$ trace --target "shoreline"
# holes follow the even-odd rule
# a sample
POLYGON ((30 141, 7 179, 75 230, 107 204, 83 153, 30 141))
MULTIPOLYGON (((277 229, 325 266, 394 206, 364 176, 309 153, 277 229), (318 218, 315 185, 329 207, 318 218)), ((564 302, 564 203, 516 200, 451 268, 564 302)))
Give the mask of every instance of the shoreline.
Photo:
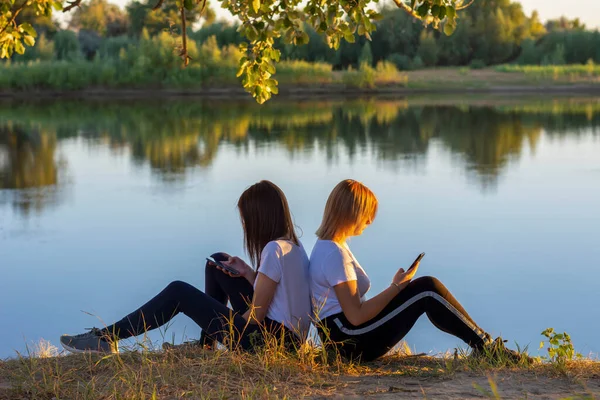
MULTIPOLYGON (((427 88, 396 86, 389 86, 371 89, 349 88, 345 86, 332 84, 319 86, 299 86, 293 87, 282 85, 279 94, 273 96, 270 101, 280 98, 290 99, 313 98, 353 98, 370 96, 385 98, 390 98, 432 94, 449 95, 454 94, 509 95, 555 94, 564 95, 600 95, 600 84, 579 84, 569 85, 565 84, 547 85, 520 85, 481 87, 447 87, 427 88)), ((243 90, 241 86, 229 86, 202 88, 189 90, 165 88, 119 89, 94 88, 70 91, 66 90, 4 91, 0 92, 0 99, 63 98, 67 99, 98 98, 147 98, 152 95, 171 98, 202 98, 217 99, 221 98, 252 99, 251 95, 243 90)))

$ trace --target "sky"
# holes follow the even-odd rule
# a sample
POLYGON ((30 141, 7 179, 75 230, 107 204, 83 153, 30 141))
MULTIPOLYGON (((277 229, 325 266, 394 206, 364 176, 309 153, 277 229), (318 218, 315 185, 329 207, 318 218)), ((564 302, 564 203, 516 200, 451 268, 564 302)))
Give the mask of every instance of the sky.
MULTIPOLYGON (((538 10, 541 20, 544 21, 557 18, 563 15, 570 19, 579 18, 585 23, 588 28, 600 28, 600 0, 520 0, 527 15, 530 15, 533 10, 538 10)), ((216 0, 209 0, 213 7, 217 12, 218 17, 225 17, 230 16, 228 12, 220 8, 216 0)), ((109 0, 112 2, 123 6, 131 0, 109 0)))

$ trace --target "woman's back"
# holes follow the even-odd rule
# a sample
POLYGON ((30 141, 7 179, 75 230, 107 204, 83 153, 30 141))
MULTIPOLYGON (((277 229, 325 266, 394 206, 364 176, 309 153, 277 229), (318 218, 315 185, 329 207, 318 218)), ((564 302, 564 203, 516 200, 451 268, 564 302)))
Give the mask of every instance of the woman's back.
POLYGON ((270 319, 282 323, 300 337, 305 340, 311 322, 312 314, 309 280, 309 260, 305 250, 299 241, 299 245, 287 240, 280 239, 269 242, 262 251, 260 265, 257 271, 265 275, 278 284, 266 316, 270 319))

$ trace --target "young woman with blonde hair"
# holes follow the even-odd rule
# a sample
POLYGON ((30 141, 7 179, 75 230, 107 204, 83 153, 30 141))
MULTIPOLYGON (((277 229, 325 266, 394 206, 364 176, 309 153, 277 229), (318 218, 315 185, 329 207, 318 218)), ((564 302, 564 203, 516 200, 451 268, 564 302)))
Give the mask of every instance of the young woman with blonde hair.
POLYGON ((318 239, 311 254, 309 267, 314 310, 320 322, 318 328, 321 338, 330 345, 335 344, 345 357, 369 361, 384 355, 406 335, 421 315, 425 314, 437 328, 461 339, 479 353, 520 361, 521 355, 504 347, 504 343, 500 338, 494 340, 476 324, 443 284, 438 279, 429 276, 413 279, 418 269, 418 263, 406 271, 401 267, 393 277, 390 286, 370 299, 366 300, 366 294, 370 287, 370 281, 366 273, 352 253, 346 242, 349 237, 361 235, 363 231, 375 218, 378 206, 377 198, 365 185, 353 180, 344 180, 333 189, 327 201, 321 225, 316 232, 318 239))
POLYGON ((155 329, 165 324, 180 312, 187 315, 203 329, 203 342, 220 341, 249 350, 261 343, 260 334, 266 332, 283 337, 286 345, 295 346, 305 340, 312 316, 309 288, 308 257, 295 232, 286 197, 278 186, 268 181, 260 181, 244 191, 238 201, 238 207, 244 232, 245 245, 256 270, 237 257, 224 256, 229 259, 223 263, 240 274, 232 274, 221 268, 233 283, 224 281, 226 295, 239 297, 238 301, 230 299, 234 309, 226 308, 227 296, 216 299, 185 282, 175 280, 148 302, 119 321, 103 329, 94 328, 89 332, 77 335, 62 335, 59 342, 70 352, 115 352, 118 340, 142 334, 147 330, 155 329), (249 306, 241 299, 244 293, 252 300, 249 306))

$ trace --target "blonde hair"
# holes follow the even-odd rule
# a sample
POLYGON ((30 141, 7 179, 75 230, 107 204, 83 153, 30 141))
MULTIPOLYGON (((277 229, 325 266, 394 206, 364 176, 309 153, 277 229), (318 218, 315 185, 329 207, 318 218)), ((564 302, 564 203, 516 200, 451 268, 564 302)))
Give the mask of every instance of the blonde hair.
POLYGON ((366 218, 372 221, 376 216, 378 205, 378 200, 371 190, 361 183, 350 179, 346 179, 337 184, 328 197, 325 208, 321 225, 316 232, 317 238, 325 240, 333 240, 340 235, 347 233, 356 225, 366 218))

